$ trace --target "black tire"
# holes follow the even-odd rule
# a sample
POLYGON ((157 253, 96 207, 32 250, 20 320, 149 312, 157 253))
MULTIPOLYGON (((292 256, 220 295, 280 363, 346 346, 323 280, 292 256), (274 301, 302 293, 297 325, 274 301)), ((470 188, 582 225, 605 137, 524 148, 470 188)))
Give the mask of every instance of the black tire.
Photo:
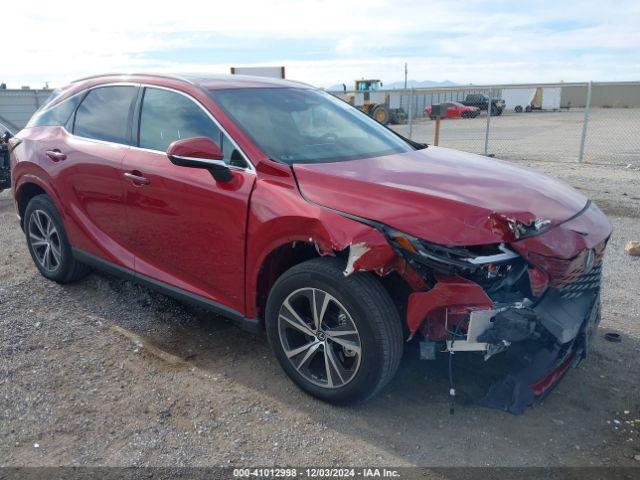
POLYGON ((525 112, 530 113, 532 111, 532 107, 529 105, 525 107, 525 112))
POLYGON ((24 220, 24 229, 28 248, 35 265, 43 276, 58 283, 63 284, 75 281, 86 275, 90 269, 85 265, 79 262, 73 257, 71 248, 63 224, 55 206, 49 196, 45 194, 41 194, 32 198, 25 209, 24 220), (44 221, 51 222, 52 228, 44 227, 44 221), (50 232, 49 238, 40 228, 50 232), (42 259, 49 258, 49 263, 42 259))
MULTIPOLYGON (((365 401, 382 389, 394 375, 399 365, 404 345, 402 326, 398 311, 388 293, 371 273, 360 272, 344 277, 345 262, 338 259, 325 257, 306 261, 291 268, 278 279, 270 292, 266 309, 266 329, 270 345, 280 364, 287 374, 301 389, 322 400, 339 404, 365 401), (315 292, 319 291, 330 296, 347 311, 350 321, 349 328, 356 327, 359 343, 358 366, 348 382, 338 386, 320 385, 320 376, 315 383, 309 374, 305 374, 299 366, 305 362, 294 357, 290 360, 286 353, 282 332, 283 326, 297 332, 281 319, 281 310, 286 311, 283 303, 298 292, 311 289, 315 292), (298 369, 293 365, 298 362, 298 369)), ((317 349, 314 357, 321 355, 318 360, 321 370, 324 358, 325 377, 332 376, 325 351, 331 344, 328 332, 324 345, 317 349)), ((341 352, 340 345, 333 344, 344 362, 349 351, 341 352)), ((306 336, 302 343, 318 341, 312 334, 306 336)), ((326 308, 325 318, 335 315, 330 306, 326 308)), ((307 316, 307 326, 313 328, 313 319, 307 316)), ((308 360, 309 368, 316 358, 308 360)), ((322 327, 315 332, 321 332, 322 327)), ((286 351, 292 352, 293 348, 286 351)))
POLYGON ((499 109, 496 107, 492 105, 491 108, 491 116, 498 116, 499 114, 499 109))
POLYGON ((373 108, 371 115, 374 119, 383 125, 388 125, 390 118, 390 113, 388 108, 384 105, 378 105, 373 108))
POLYGON ((522 113, 523 111, 523 107, 521 105, 517 105, 514 109, 515 112, 518 113, 522 113))

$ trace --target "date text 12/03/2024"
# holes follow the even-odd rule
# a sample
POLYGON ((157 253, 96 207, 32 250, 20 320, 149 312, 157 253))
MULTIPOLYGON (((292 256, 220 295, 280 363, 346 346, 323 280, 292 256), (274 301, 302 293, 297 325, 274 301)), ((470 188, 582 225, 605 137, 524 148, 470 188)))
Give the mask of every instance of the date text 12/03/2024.
POLYGON ((257 468, 253 469, 247 468, 242 469, 234 469, 233 474, 234 478, 339 478, 400 478, 400 474, 397 470, 384 468, 361 468, 357 469, 351 468, 308 468, 304 469, 288 468, 257 468))

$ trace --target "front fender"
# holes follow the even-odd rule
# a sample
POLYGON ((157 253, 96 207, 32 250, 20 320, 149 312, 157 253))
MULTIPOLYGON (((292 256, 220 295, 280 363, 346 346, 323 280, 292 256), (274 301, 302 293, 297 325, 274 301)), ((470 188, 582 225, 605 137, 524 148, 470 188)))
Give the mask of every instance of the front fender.
POLYGON ((246 315, 253 318, 257 313, 257 296, 259 272, 266 258, 275 250, 282 246, 296 242, 303 242, 313 244, 320 255, 334 255, 349 248, 349 259, 345 275, 355 271, 374 271, 382 276, 398 268, 399 259, 382 233, 370 226, 348 218, 328 209, 311 204, 302 197, 294 183, 284 180, 275 182, 259 179, 256 183, 252 194, 248 220, 246 264, 246 315))

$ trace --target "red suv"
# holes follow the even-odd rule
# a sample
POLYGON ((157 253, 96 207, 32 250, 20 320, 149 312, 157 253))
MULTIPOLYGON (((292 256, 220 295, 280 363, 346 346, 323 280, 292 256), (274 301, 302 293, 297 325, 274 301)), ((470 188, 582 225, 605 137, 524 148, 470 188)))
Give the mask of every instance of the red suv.
POLYGON ((406 341, 419 342, 422 358, 431 358, 438 352, 468 351, 502 358, 510 372, 480 400, 486 405, 519 413, 583 358, 594 328, 598 324, 601 261, 612 226, 595 204, 561 182, 502 161, 413 142, 393 132, 346 103, 322 91, 294 82, 237 76, 192 78, 155 75, 108 75, 80 80, 59 91, 9 143, 14 199, 30 253, 42 276, 61 283, 77 280, 93 267, 160 289, 167 294, 227 316, 253 331, 265 330, 276 357, 290 378, 309 393, 332 402, 363 400, 378 392, 396 373, 406 341))

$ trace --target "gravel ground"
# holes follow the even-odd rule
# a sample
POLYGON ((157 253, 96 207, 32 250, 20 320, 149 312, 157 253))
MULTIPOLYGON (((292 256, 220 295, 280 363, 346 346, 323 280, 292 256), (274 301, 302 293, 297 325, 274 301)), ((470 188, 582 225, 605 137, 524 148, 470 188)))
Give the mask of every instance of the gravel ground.
MULTIPOLYGON (((74 285, 61 286, 41 278, 31 261, 7 191, 0 195, 0 466, 98 465, 121 466, 142 465, 185 466, 214 465, 304 465, 539 466, 640 465, 633 457, 640 454, 640 370, 638 360, 640 352, 640 257, 631 258, 622 251, 627 240, 640 239, 638 170, 622 168, 541 163, 534 165, 563 178, 595 199, 612 218, 615 229, 604 264, 603 321, 593 353, 578 369, 570 371, 550 397, 520 417, 463 403, 449 416, 447 379, 442 361, 420 362, 409 348, 396 378, 381 395, 359 407, 337 408, 319 402, 295 389, 272 357, 265 338, 244 333, 222 319, 182 305, 152 291, 102 274, 93 274, 74 285), (622 343, 604 342, 602 332, 614 330, 622 334, 622 343)), ((491 371, 475 359, 459 359, 455 378, 463 399, 471 400, 491 379, 491 371)))
MULTIPOLYGON (((584 119, 584 109, 573 109, 556 112, 545 111, 519 114, 508 112, 490 119, 490 129, 488 153, 500 158, 542 161, 551 160, 555 162, 577 162, 584 119)), ((584 159, 586 163, 640 166, 640 108, 606 109, 591 109, 587 131, 584 159)), ((484 114, 474 119, 441 120, 440 145, 480 154, 484 153, 487 118, 484 114)), ((413 139, 429 143, 433 143, 435 122, 424 118, 418 118, 413 126, 413 139)), ((408 131, 408 125, 400 125, 393 128, 406 135, 408 131)))

